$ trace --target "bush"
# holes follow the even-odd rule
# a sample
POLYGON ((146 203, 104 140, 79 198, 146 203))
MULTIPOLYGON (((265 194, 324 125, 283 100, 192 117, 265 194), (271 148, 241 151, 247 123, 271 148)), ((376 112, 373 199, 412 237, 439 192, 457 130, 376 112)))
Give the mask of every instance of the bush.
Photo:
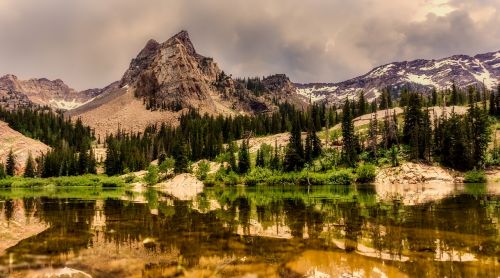
POLYGON ((376 168, 374 165, 370 164, 364 164, 359 166, 356 170, 356 182, 361 183, 367 183, 372 182, 375 180, 376 174, 376 168))
POLYGON ((245 184, 250 186, 254 186, 258 184, 265 183, 266 183, 269 178, 273 175, 273 171, 270 171, 272 170, 266 168, 256 167, 245 177, 245 184))
POLYGON ((148 185, 155 185, 157 182, 158 184, 159 176, 159 172, 158 167, 154 165, 150 165, 148 168, 148 173, 145 175, 144 180, 148 185))
POLYGON ((486 176, 484 171, 478 170, 472 170, 467 172, 466 172, 464 176, 464 183, 484 183, 487 181, 486 176))
POLYGON ((196 174, 197 178, 201 180, 202 181, 206 179, 210 170, 210 165, 208 162, 204 161, 200 161, 198 165, 198 170, 197 168, 196 174))
POLYGON ((354 179, 353 175, 351 170, 347 169, 343 169, 345 170, 340 170, 333 173, 330 177, 330 182, 331 184, 342 185, 349 185, 353 183, 354 179))
POLYGON ((136 177, 136 175, 132 172, 127 174, 126 174, 124 178, 125 183, 131 183, 135 181, 136 177))
POLYGON ((236 173, 232 171, 228 173, 224 179, 224 184, 229 185, 237 185, 241 183, 241 181, 240 176, 236 173))

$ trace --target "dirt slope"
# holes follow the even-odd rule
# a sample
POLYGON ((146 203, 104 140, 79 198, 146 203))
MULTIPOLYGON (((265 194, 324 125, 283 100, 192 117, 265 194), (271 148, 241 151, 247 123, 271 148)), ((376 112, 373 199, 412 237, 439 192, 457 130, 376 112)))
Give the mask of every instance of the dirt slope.
POLYGON ((51 148, 40 141, 29 138, 14 130, 9 127, 7 123, 0 121, 0 162, 5 163, 8 154, 11 148, 16 156, 16 169, 17 173, 22 173, 27 159, 30 151, 32 153, 33 159, 48 151, 51 148))

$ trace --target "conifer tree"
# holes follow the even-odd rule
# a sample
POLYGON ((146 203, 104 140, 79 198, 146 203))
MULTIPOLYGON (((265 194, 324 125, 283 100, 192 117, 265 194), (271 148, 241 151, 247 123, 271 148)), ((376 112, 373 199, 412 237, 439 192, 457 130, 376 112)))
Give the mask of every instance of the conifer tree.
POLYGON ((489 114, 493 116, 497 115, 497 109, 498 109, 496 105, 495 93, 493 91, 490 93, 489 106, 489 114))
POLYGON ((376 162, 377 159, 377 148, 378 144, 377 140, 378 134, 378 124, 377 113, 373 113, 372 118, 370 119, 368 135, 368 142, 369 150, 373 157, 376 162))
POLYGON ((274 170, 280 170, 281 168, 281 161, 279 153, 279 148, 277 144, 277 140, 275 140, 275 145, 270 163, 270 168, 274 170))
POLYGON ((284 170, 288 172, 301 170, 304 166, 305 161, 304 160, 304 152, 301 135, 301 129, 299 120, 295 119, 292 126, 292 129, 287 147, 283 164, 284 170))
POLYGON ((366 102, 365 96, 363 90, 360 94, 358 104, 358 115, 360 116, 366 114, 368 106, 366 102))
POLYGON ((353 116, 349 108, 350 104, 348 98, 345 102, 343 110, 342 127, 343 144, 342 153, 343 159, 346 164, 351 167, 355 165, 358 159, 358 154, 357 149, 358 145, 356 136, 354 132, 353 116))
POLYGON ((248 139, 244 139, 242 143, 239 150, 238 157, 238 171, 240 174, 244 174, 248 172, 250 169, 250 161, 249 148, 249 144, 248 139))
POLYGON ((255 166, 257 167, 261 167, 261 168, 265 167, 265 163, 264 156, 263 152, 261 150, 257 150, 256 158, 256 162, 255 166))
POLYGON ((174 149, 173 156, 175 160, 174 168, 174 172, 177 173, 184 173, 189 171, 189 158, 188 160, 189 153, 188 146, 184 140, 180 138, 180 142, 177 143, 177 147, 175 148, 174 149))
POLYGON ((14 176, 15 174, 15 169, 16 159, 12 149, 11 148, 7 157, 6 166, 6 174, 9 176, 14 176))
POLYGON ((229 144, 228 150, 229 154, 229 164, 231 168, 231 170, 237 172, 238 170, 237 162, 236 159, 235 154, 237 151, 237 146, 235 142, 233 141, 232 140, 229 144))
POLYGON ((34 178, 35 176, 35 167, 33 158, 31 152, 30 152, 28 156, 28 158, 26 162, 24 174, 25 179, 26 178, 34 178))

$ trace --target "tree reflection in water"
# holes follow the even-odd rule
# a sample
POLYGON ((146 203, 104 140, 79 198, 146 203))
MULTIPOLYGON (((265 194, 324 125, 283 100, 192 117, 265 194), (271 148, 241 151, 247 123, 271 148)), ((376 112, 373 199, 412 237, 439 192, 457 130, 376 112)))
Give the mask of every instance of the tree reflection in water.
MULTIPOLYGON (((153 254, 178 252, 177 261, 165 263, 166 267, 181 264, 186 270, 195 269, 211 258, 231 258, 229 264, 243 263, 243 258, 251 258, 249 264, 267 264, 275 267, 277 272, 291 274, 295 271, 285 262, 302 258, 302 254, 321 256, 321 252, 339 252, 345 256, 358 256, 373 257, 408 274, 418 276, 423 271, 432 276, 464 276, 473 275, 496 276, 500 274, 494 266, 499 257, 499 196, 459 191, 440 200, 406 207, 397 199, 390 201, 378 201, 375 189, 369 186, 355 187, 315 187, 308 193, 304 188, 245 188, 207 189, 193 201, 178 201, 162 193, 148 191, 144 202, 135 202, 124 197, 100 200, 72 198, 26 197, 21 199, 25 216, 32 215, 50 226, 46 231, 21 241, 7 250, 15 259, 20 268, 32 265, 45 266, 55 263, 63 265, 83 251, 90 250, 100 241, 113 244, 113 252, 119 257, 120 251, 131 246, 140 246, 153 254), (96 214, 102 213, 102 227, 96 230, 96 214), (318 250, 312 253, 306 250, 318 250)), ((6 222, 14 221, 16 207, 13 200, 0 194, 0 208, 6 222)), ((144 269, 151 271, 160 266, 144 261, 144 269)), ((9 255, 0 257, 0 265, 7 265, 9 255)), ((333 260, 333 253, 324 253, 333 260)))

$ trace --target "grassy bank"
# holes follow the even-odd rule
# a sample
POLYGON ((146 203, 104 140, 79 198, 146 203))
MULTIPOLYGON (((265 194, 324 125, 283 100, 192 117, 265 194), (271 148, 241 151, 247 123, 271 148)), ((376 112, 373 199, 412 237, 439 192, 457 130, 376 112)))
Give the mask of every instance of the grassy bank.
POLYGON ((52 186, 71 187, 120 187, 126 184, 122 178, 118 177, 110 177, 102 175, 85 175, 81 176, 60 177, 46 178, 34 178, 12 177, 5 178, 0 180, 0 188, 12 188, 35 187, 40 187, 54 185, 52 186))
POLYGON ((371 165, 362 165, 355 169, 350 168, 326 171, 324 172, 316 172, 304 170, 299 172, 287 172, 275 171, 264 168, 255 168, 249 173, 245 175, 238 175, 237 173, 223 169, 214 174, 209 175, 204 181, 205 185, 209 186, 224 185, 231 185, 244 184, 250 186, 263 185, 263 184, 272 186, 275 185, 349 185, 356 182, 361 183, 368 183, 374 181, 376 174, 376 167, 371 165))

